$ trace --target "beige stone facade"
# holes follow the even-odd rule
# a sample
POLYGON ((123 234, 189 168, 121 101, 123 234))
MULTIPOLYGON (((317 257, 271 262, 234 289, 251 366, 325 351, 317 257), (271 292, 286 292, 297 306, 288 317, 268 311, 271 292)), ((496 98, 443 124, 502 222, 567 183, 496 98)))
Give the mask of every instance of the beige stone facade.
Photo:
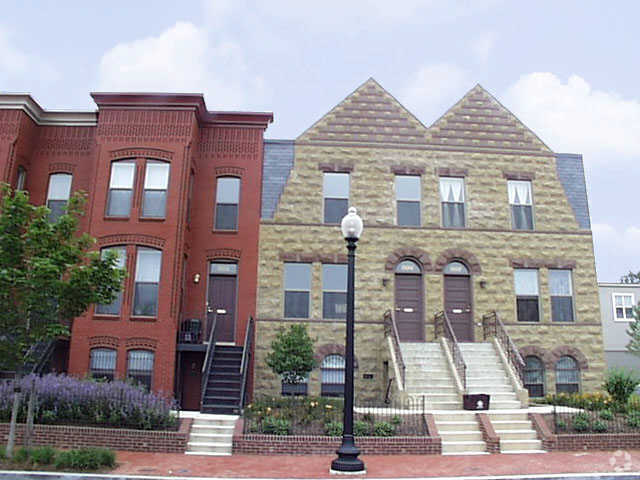
MULTIPOLYGON (((346 250, 338 225, 323 225, 323 176, 326 171, 349 171, 350 190, 349 204, 357 207, 366 227, 357 248, 356 291, 356 389, 359 400, 382 400, 392 369, 388 366, 389 354, 382 323, 383 313, 394 307, 395 265, 404 258, 416 259, 421 266, 425 341, 434 341, 433 316, 443 310, 443 267, 451 260, 461 260, 471 271, 472 311, 475 341, 483 341, 482 316, 494 310, 498 312, 509 334, 524 353, 539 355, 546 365, 546 392, 555 391, 554 358, 570 353, 580 364, 581 390, 590 391, 600 388, 605 366, 591 231, 580 226, 557 172, 555 154, 478 85, 428 130, 371 79, 295 141, 294 163, 272 219, 263 219, 260 234, 255 379, 255 394, 279 394, 280 381, 266 366, 264 360, 277 329, 294 321, 305 321, 319 351, 330 353, 344 343, 344 321, 322 319, 322 263, 343 263, 346 250), (312 264, 309 319, 284 319, 284 261, 300 261, 312 264), (401 171, 421 175, 420 227, 398 227, 393 179, 401 171), (538 267, 540 322, 517 322, 513 267, 538 267), (439 176, 464 176, 466 228, 442 228, 439 176), (575 322, 559 323, 551 320, 548 268, 571 268, 575 322), (513 231, 507 189, 508 178, 532 179, 534 231, 513 231)), ((309 394, 319 394, 321 372, 317 368, 309 378, 309 394)))

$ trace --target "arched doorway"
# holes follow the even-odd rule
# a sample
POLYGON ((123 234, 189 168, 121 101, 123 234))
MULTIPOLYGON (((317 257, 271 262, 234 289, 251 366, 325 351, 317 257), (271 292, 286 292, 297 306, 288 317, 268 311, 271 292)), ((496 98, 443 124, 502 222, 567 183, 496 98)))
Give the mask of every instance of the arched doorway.
POLYGON ((474 333, 472 303, 471 281, 470 272, 466 265, 459 261, 452 261, 445 266, 443 270, 444 278, 444 307, 458 341, 463 342, 474 342, 474 333))
POLYGON ((395 317, 398 329, 398 333, 401 341, 406 342, 420 342, 424 341, 423 302, 422 272, 419 265, 415 262, 411 260, 403 260, 395 267, 395 317))

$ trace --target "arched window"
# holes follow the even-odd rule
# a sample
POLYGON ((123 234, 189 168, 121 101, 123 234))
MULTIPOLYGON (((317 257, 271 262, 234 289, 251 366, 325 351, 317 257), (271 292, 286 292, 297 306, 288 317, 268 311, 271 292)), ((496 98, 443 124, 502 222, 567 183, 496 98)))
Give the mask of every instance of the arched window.
POLYGON ((524 386, 528 389, 530 397, 543 397, 545 389, 545 380, 544 367, 542 362, 537 356, 527 356, 525 359, 524 382, 524 386))
POLYGON ((93 348, 90 352, 90 368, 91 376, 96 379, 103 379, 111 381, 114 380, 116 364, 117 353, 115 349, 107 348, 93 348))
POLYGON ((453 261, 444 266, 443 273, 446 275, 469 275, 469 270, 466 265, 459 261, 453 261))
POLYGON ((556 393, 574 393, 580 391, 580 371, 576 360, 570 356, 563 356, 556 362, 556 393))
POLYGON ((323 360, 321 366, 321 396, 343 396, 344 392, 345 372, 345 360, 343 356, 338 354, 332 354, 326 356, 323 360))
POLYGON ((127 378, 132 380, 136 383, 143 385, 147 390, 151 390, 154 362, 154 352, 146 350, 129 350, 127 360, 127 378))
POLYGON ((395 273, 400 274, 420 274, 421 270, 419 266, 412 260, 404 260, 396 266, 395 273))

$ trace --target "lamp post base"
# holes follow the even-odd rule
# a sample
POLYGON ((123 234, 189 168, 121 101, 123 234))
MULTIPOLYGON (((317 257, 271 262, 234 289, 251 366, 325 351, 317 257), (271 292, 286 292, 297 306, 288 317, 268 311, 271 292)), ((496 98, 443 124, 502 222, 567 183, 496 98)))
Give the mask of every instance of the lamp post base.
POLYGON ((343 437, 343 441, 339 449, 337 450, 338 458, 334 459, 331 464, 330 472, 336 474, 361 474, 366 473, 365 466, 361 460, 357 458, 360 453, 359 449, 356 447, 352 436, 347 435, 343 437))

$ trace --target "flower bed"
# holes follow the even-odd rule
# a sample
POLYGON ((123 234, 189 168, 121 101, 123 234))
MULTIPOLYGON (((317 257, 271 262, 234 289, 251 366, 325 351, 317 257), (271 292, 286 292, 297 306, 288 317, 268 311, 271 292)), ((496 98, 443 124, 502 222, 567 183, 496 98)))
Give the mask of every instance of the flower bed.
MULTIPOLYGON (((21 381, 22 392, 30 391, 31 381, 35 378, 36 399, 34 423, 54 425, 76 425, 134 429, 139 430, 176 430, 178 426, 178 417, 170 412, 175 406, 173 401, 153 393, 146 392, 139 387, 122 381, 106 382, 98 382, 90 380, 81 380, 70 376, 49 374, 41 377, 25 376, 21 381)), ((6 422, 10 420, 14 394, 13 382, 0 383, 0 422, 6 422)), ((23 424, 26 420, 27 402, 22 402, 17 421, 23 424)))

